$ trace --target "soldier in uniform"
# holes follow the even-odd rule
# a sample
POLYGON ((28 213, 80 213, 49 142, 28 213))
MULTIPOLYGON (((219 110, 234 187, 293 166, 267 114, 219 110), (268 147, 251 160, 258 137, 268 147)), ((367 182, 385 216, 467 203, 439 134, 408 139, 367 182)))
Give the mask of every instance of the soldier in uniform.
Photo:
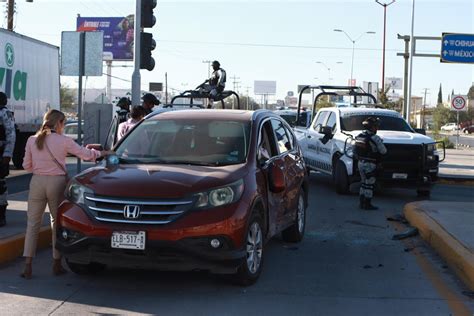
POLYGON ((220 67, 220 63, 217 61, 213 61, 212 64, 213 72, 210 78, 205 82, 209 83, 202 86, 202 92, 208 93, 211 100, 217 99, 218 95, 223 92, 225 88, 226 78, 226 71, 220 67))
POLYGON ((0 227, 6 225, 6 219, 5 215, 7 206, 8 205, 7 198, 8 192, 5 178, 9 175, 9 165, 13 152, 16 138, 13 112, 7 109, 7 98, 6 93, 0 92, 0 151, 2 159, 0 162, 0 227))
POLYGON ((379 123, 377 118, 373 117, 368 117, 363 123, 364 131, 356 137, 356 149, 358 161, 358 166, 361 177, 361 186, 359 195, 360 201, 359 208, 366 210, 375 210, 379 208, 374 206, 371 203, 373 192, 376 180, 377 161, 380 156, 385 154, 387 150, 383 143, 382 139, 377 135, 376 135, 379 123))
POLYGON ((119 121, 119 124, 128 120, 130 111, 130 107, 131 103, 129 99, 127 97, 124 97, 120 98, 116 105, 120 108, 117 112, 118 117, 119 121))

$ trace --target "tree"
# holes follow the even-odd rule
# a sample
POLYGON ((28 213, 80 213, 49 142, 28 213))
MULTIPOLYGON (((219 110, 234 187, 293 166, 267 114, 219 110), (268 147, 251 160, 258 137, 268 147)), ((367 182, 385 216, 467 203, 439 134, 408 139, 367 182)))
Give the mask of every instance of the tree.
POLYGON ((442 86, 440 82, 440 86, 438 94, 438 98, 437 103, 438 105, 443 104, 442 91, 442 86))
POLYGON ((72 90, 66 85, 60 85, 60 107, 61 111, 66 112, 75 112, 76 110, 75 104, 75 99, 72 90))
POLYGON ((474 100, 474 85, 472 85, 469 90, 467 94, 469 100, 474 100))

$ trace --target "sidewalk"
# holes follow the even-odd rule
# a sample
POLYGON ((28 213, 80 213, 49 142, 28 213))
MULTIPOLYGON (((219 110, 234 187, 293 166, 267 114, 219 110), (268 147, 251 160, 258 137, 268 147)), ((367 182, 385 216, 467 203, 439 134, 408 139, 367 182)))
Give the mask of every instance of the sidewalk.
POLYGON ((474 197, 472 202, 441 202, 423 201, 410 203, 404 206, 404 214, 410 224, 418 229, 423 239, 432 246, 447 263, 450 267, 469 288, 474 291, 474 235, 473 231, 474 223, 474 197))
POLYGON ((439 174, 439 178, 441 179, 457 181, 461 180, 474 180, 474 151, 466 149, 446 149, 446 157, 444 161, 440 163, 439 174))
MULTIPOLYGON (((7 225, 0 228, 0 264, 10 261, 21 256, 23 249, 26 228, 27 218, 27 207, 28 191, 26 190, 21 192, 13 194, 9 194, 8 199, 9 204, 6 215, 7 219, 7 225)), ((50 247, 51 241, 51 232, 49 216, 49 210, 46 206, 46 211, 43 218, 43 225, 41 229, 38 244, 38 249, 48 247, 50 247)), ((71 157, 67 159, 67 168, 70 175, 77 174, 77 159, 71 157)), ((11 170, 8 179, 12 179, 24 176, 28 178, 31 174, 23 170, 11 170)), ((91 163, 82 163, 82 170, 95 165, 91 163)))

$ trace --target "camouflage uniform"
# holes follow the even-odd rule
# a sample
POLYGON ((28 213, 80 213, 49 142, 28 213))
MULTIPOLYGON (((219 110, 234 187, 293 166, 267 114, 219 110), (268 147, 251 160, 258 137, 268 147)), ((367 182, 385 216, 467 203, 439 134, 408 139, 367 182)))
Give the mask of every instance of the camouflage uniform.
POLYGON ((366 130, 361 134, 365 134, 370 139, 369 143, 372 154, 370 157, 359 157, 358 166, 361 178, 361 186, 359 195, 361 203, 361 208, 365 208, 365 203, 368 203, 370 206, 370 201, 373 196, 373 192, 376 180, 376 175, 377 161, 376 156, 379 154, 384 155, 387 151, 387 150, 383 143, 382 139, 370 130, 366 130))
MULTIPOLYGON (((6 106, 0 106, 0 149, 1 157, 12 157, 13 152, 15 144, 16 136, 15 125, 14 121, 13 112, 7 109, 6 106)), ((5 164, 0 159, 0 226, 5 226, 5 216, 6 208, 8 204, 7 199, 8 192, 5 178, 9 175, 9 165, 5 164)))

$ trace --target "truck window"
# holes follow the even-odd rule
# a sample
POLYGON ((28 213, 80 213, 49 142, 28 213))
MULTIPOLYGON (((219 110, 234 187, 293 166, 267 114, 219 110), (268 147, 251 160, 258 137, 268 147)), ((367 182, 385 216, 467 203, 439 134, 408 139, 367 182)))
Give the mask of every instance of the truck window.
MULTIPOLYGON (((380 122, 379 130, 403 131, 406 132, 414 132, 404 119, 400 118, 400 117, 379 115, 381 116, 371 115, 379 118, 380 122)), ((359 130, 363 130, 362 122, 369 116, 366 115, 350 115, 341 118, 341 126, 342 130, 348 131, 359 130)))
POLYGON ((326 124, 324 125, 331 127, 333 134, 336 131, 337 123, 336 113, 332 112, 330 112, 330 114, 326 124))
POLYGON ((324 125, 322 124, 326 121, 328 114, 331 112, 325 111, 321 111, 317 116, 317 118, 313 126, 313 129, 318 132, 319 132, 320 127, 324 125))

